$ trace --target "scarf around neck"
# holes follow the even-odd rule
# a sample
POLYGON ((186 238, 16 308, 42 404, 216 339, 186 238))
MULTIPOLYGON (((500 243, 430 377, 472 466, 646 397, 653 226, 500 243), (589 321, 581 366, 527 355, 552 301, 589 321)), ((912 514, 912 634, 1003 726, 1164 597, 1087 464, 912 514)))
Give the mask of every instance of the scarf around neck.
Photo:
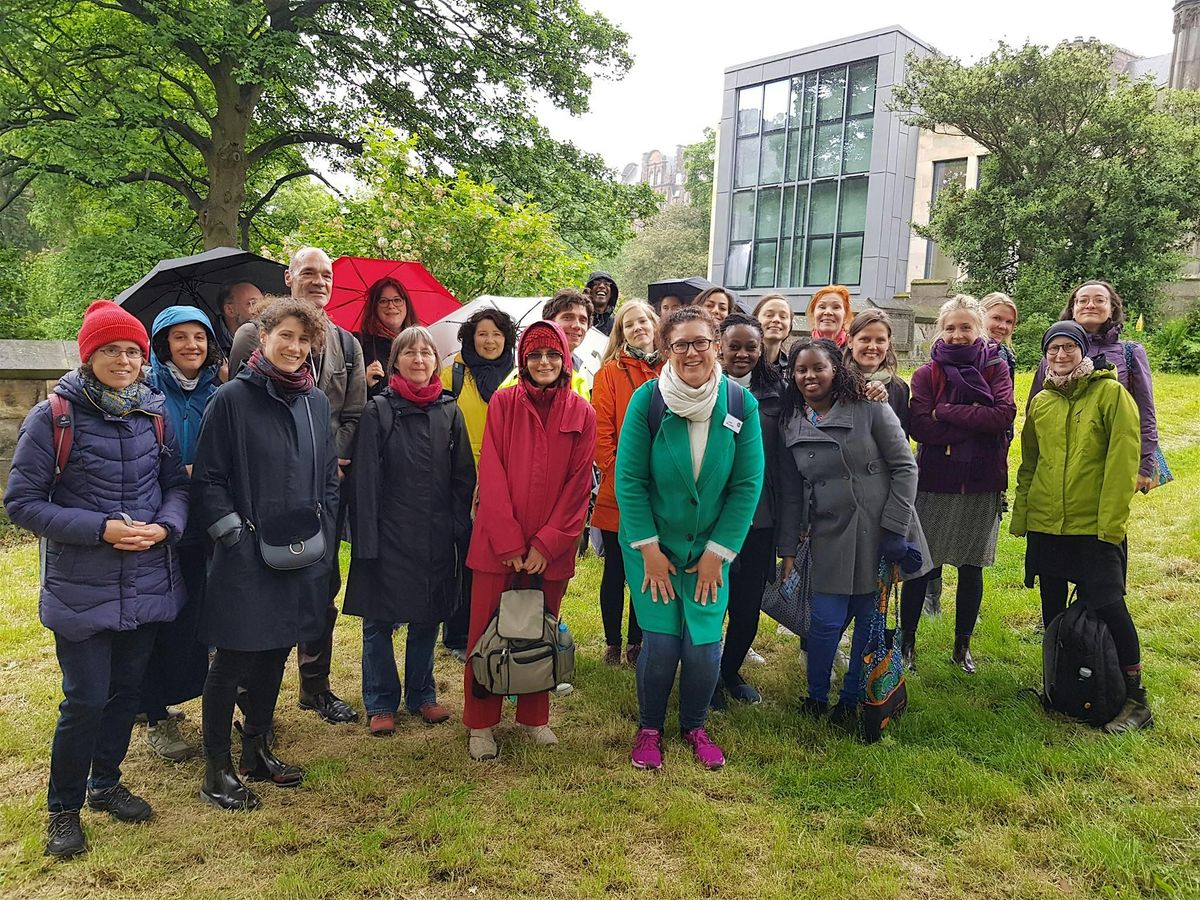
POLYGON ((1051 385, 1061 390, 1069 388, 1074 383, 1092 373, 1096 369, 1092 358, 1084 356, 1080 363, 1070 372, 1064 375, 1055 375, 1047 371, 1044 377, 1044 383, 1051 385))
POLYGON ((111 388, 93 376, 82 375, 82 385, 87 396, 95 403, 98 408, 107 414, 122 417, 132 412, 142 410, 151 390, 141 382, 135 382, 119 390, 111 388))
POLYGON ((203 373, 203 367, 198 371, 195 378, 186 378, 176 364, 169 360, 165 362, 165 366, 174 378, 179 387, 186 392, 194 391, 198 386, 203 373))
POLYGON ((423 386, 417 385, 397 372, 393 372, 388 382, 388 387, 397 395, 422 408, 428 407, 441 396, 443 389, 440 379, 436 375, 432 381, 423 386))
POLYGON ((648 365, 652 367, 657 365, 662 359, 661 354, 656 351, 646 352, 627 343, 624 347, 623 352, 632 358, 643 361, 648 365))
POLYGON ((946 402, 965 405, 977 404, 987 406, 994 406, 994 395, 983 373, 984 366, 997 356, 997 351, 981 338, 969 345, 950 345, 940 338, 935 341, 931 353, 931 358, 942 370, 946 379, 946 402))
POLYGON ((694 388, 686 384, 675 372, 673 365, 667 364, 658 379, 659 387, 667 407, 672 413, 688 421, 688 432, 694 479, 699 476, 708 439, 709 425, 718 396, 721 382, 721 370, 717 365, 706 383, 694 388))
POLYGON ((512 371, 515 366, 513 349, 506 345, 500 356, 493 360, 486 359, 476 352, 472 341, 463 344, 461 351, 463 362, 470 371, 483 402, 488 403, 495 392, 512 371))
POLYGON ((315 380, 310 359, 306 359, 299 369, 292 373, 286 373, 279 369, 264 356, 260 348, 253 352, 246 364, 250 370, 262 376, 275 385, 276 389, 287 402, 291 402, 295 398, 312 390, 315 385, 315 380))

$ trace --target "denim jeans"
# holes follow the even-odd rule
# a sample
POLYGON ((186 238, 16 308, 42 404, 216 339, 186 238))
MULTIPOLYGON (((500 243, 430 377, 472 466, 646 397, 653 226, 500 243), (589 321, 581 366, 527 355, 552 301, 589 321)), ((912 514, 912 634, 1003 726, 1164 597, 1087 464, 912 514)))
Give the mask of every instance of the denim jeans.
MULTIPOLYGON (((381 620, 363 618, 362 682, 364 707, 368 716, 399 711, 402 688, 397 668, 392 635, 399 625, 381 620)), ((440 623, 408 623, 405 644, 405 665, 404 680, 407 688, 404 694, 405 707, 411 712, 418 713, 422 705, 436 702, 436 689, 433 675, 434 655, 440 623)))
POLYGON ((693 644, 685 623, 682 637, 643 630, 642 649, 637 661, 636 678, 639 707, 639 727, 663 730, 669 696, 674 683, 677 669, 681 669, 679 698, 681 731, 685 732, 704 725, 719 673, 721 646, 719 641, 699 645, 693 644))
POLYGON ((862 677, 862 657, 868 634, 866 619, 873 611, 877 598, 874 592, 855 595, 845 595, 814 592, 812 599, 811 621, 807 644, 807 673, 810 698, 822 702, 827 702, 830 688, 830 672, 839 641, 850 620, 854 618, 854 630, 851 644, 850 663, 841 688, 841 701, 857 705, 862 677))
POLYGON ((56 653, 62 674, 63 699, 52 743, 47 805, 51 812, 82 809, 88 786, 97 791, 117 786, 121 778, 120 766, 127 752, 134 720, 139 703, 142 678, 153 648, 159 625, 151 624, 129 631, 103 631, 75 643, 55 634, 56 653))

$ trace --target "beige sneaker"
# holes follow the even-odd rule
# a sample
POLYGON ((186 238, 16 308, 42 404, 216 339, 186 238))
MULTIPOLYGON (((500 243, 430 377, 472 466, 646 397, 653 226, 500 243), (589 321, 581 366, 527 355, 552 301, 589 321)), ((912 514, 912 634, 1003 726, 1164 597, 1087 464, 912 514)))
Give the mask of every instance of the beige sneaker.
POLYGON ((558 738, 548 725, 530 726, 521 724, 521 729, 534 744, 541 746, 548 746, 558 744, 558 738))
POLYGON ((498 754, 498 748, 491 728, 481 729, 472 728, 469 733, 468 746, 469 755, 473 760, 480 761, 494 760, 498 754))
POLYGON ((179 731, 178 719, 168 718, 147 729, 146 740, 151 749, 161 758, 173 762, 181 762, 197 755, 197 748, 187 743, 182 737, 179 731))

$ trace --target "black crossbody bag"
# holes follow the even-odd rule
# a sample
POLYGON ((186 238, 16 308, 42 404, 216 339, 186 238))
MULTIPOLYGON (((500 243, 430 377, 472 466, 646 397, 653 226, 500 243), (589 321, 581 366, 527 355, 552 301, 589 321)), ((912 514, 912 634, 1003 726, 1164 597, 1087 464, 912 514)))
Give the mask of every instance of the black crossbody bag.
MULTIPOLYGON (((323 509, 321 501, 317 499, 313 508, 290 511, 285 517, 278 517, 279 521, 260 521, 255 529, 260 553, 264 563, 271 568, 284 571, 305 568, 324 560, 327 548, 323 528, 323 509)), ((309 424, 312 448, 314 496, 320 498, 320 467, 318 462, 315 431, 308 397, 304 396, 304 401, 309 424)))

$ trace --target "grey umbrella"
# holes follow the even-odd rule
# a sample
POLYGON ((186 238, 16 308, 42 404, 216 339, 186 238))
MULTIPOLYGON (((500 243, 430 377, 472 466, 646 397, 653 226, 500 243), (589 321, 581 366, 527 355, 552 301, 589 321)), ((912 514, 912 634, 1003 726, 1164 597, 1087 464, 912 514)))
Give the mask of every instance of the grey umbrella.
POLYGON ((288 291, 283 281, 284 265, 240 249, 223 247, 190 256, 163 260, 138 282, 117 296, 116 302, 140 320, 149 331, 156 315, 164 309, 177 305, 196 305, 210 315, 214 324, 222 313, 215 300, 223 285, 232 281, 250 281, 266 294, 284 294, 288 291))

